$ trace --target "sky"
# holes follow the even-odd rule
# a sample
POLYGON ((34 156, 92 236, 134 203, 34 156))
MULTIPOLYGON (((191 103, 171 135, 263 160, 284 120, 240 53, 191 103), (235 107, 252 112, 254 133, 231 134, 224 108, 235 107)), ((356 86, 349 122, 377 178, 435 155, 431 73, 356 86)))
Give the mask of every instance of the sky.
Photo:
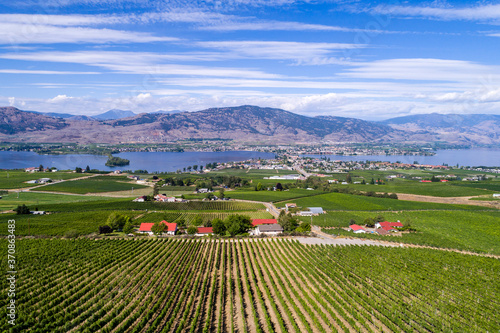
POLYGON ((0 0, 0 106, 13 106, 23 110, 66 113, 91 116, 113 109, 130 110, 136 113, 174 110, 195 111, 213 107, 248 105, 278 108, 308 116, 327 115, 377 120, 401 116, 432 113, 454 114, 500 114, 500 3, 484 1, 423 1, 279 0, 201 0, 187 1, 171 0, 157 1, 135 0, 0 0))

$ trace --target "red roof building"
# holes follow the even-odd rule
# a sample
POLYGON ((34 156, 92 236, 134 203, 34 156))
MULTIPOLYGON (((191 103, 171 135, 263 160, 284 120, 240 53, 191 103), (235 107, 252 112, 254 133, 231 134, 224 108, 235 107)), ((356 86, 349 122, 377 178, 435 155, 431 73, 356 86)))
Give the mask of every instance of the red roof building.
POLYGON ((211 227, 198 227, 198 231, 197 234, 212 234, 213 232, 213 228, 211 227))
POLYGON ((358 225, 354 224, 353 224, 349 226, 350 230, 351 232, 351 230, 355 233, 364 233, 367 231, 364 228, 358 225))
MULTIPOLYGON (((177 230, 177 224, 175 223, 168 223, 167 221, 163 220, 164 221, 159 222, 164 224, 167 226, 167 230, 165 232, 168 234, 172 234, 173 236, 177 230)), ((144 233, 148 233, 152 234, 152 232, 151 230, 153 226, 156 223, 141 223, 139 230, 139 232, 144 233)))
POLYGON ((403 227, 403 224, 400 222, 390 222, 384 221, 386 222, 379 222, 375 225, 377 228, 390 227, 399 228, 403 227))
POLYGON ((258 225, 267 224, 276 224, 278 223, 276 219, 254 219, 253 221, 252 219, 252 224, 254 227, 258 225))

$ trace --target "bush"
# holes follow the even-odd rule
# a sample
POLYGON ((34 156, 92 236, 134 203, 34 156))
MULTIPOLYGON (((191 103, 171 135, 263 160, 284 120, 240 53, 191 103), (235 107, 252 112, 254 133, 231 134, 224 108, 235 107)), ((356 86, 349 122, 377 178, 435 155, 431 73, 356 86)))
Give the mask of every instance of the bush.
POLYGON ((107 225, 103 225, 105 226, 99 226, 99 234, 103 234, 112 233, 112 231, 113 231, 111 227, 107 225))
POLYGON ((29 214, 31 213, 29 208, 24 204, 21 206, 17 206, 17 208, 13 211, 15 211, 17 215, 29 214))
POLYGON ((77 238, 80 234, 77 230, 71 229, 73 230, 68 230, 64 235, 65 238, 77 238))

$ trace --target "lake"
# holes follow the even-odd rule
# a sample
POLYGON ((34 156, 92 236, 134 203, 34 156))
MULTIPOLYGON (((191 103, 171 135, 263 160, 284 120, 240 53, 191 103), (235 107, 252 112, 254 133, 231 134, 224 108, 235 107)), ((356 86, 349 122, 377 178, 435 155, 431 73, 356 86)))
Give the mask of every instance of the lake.
POLYGON ((326 157, 332 160, 351 161, 382 161, 408 163, 412 164, 415 160, 420 164, 438 165, 447 164, 450 166, 456 166, 457 164, 460 166, 487 166, 491 167, 496 166, 500 166, 500 149, 486 148, 484 149, 471 149, 449 150, 440 150, 436 151, 436 155, 431 156, 397 155, 358 155, 354 156, 334 155, 302 155, 302 156, 315 158, 326 157))
MULTIPOLYGON (((214 162, 244 161, 250 159, 272 159, 275 155, 271 153, 248 151, 202 152, 127 152, 114 155, 130 160, 130 165, 119 167, 110 167, 104 166, 108 156, 79 154, 61 155, 39 155, 33 152, 0 151, 0 169, 18 169, 30 167, 36 167, 41 164, 45 167, 53 167, 63 170, 78 167, 85 168, 88 164, 91 169, 108 170, 146 170, 150 172, 169 172, 193 165, 204 165, 214 162)), ((453 166, 500 166, 500 149, 472 149, 468 150, 439 150, 435 156, 371 155, 346 156, 342 155, 302 155, 313 157, 328 157, 333 160, 354 161, 383 161, 409 163, 416 161, 421 164, 443 165, 443 163, 453 166)))
POLYGON ((126 166, 116 167, 106 167, 107 156, 82 154, 56 155, 39 155, 33 152, 28 152, 0 151, 0 169, 18 169, 30 167, 37 167, 41 164, 45 167, 54 167, 61 170, 70 169, 74 170, 77 167, 86 168, 87 164, 91 169, 108 170, 146 170, 149 172, 169 172, 184 168, 188 166, 197 165, 201 165, 205 166, 207 163, 218 162, 243 161, 250 159, 271 159, 275 157, 275 154, 271 153, 248 151, 203 152, 127 152, 113 155, 130 160, 130 164, 126 166))

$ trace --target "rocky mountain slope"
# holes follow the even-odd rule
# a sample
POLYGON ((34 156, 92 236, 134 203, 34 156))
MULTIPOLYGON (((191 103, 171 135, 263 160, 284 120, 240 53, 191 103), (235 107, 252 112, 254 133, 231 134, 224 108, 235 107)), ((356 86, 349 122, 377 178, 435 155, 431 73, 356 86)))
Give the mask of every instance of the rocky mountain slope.
POLYGON ((37 142, 117 143, 147 142, 152 143, 170 142, 192 138, 214 138, 231 139, 237 142, 271 144, 338 142, 418 142, 447 141, 451 143, 499 143, 499 116, 483 117, 485 115, 471 115, 469 119, 456 118, 439 115, 432 115, 433 119, 416 116, 395 118, 382 122, 374 122, 351 118, 328 116, 309 117, 278 109, 247 106, 216 108, 193 112, 159 113, 144 113, 130 117, 101 121, 82 116, 62 119, 31 112, 26 112, 10 107, 0 107, 0 141, 37 142))

